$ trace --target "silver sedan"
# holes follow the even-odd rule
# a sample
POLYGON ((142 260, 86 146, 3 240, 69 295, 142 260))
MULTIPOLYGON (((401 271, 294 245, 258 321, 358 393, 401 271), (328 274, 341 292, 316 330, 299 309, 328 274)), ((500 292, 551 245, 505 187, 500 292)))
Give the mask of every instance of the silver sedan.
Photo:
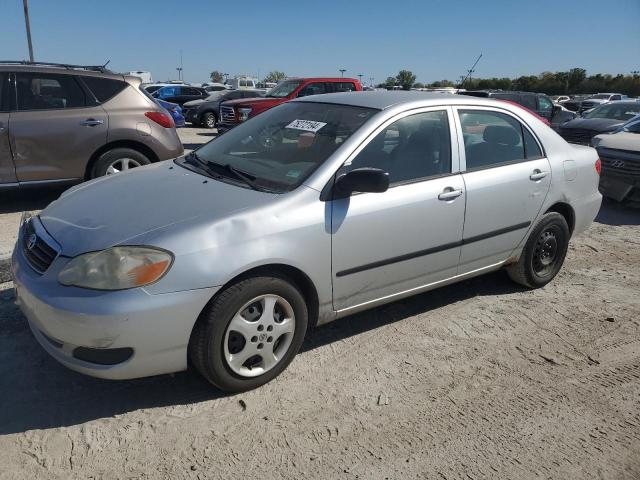
POLYGON ((593 148, 569 145, 535 116, 517 105, 486 99, 415 92, 363 92, 312 96, 283 104, 249 120, 184 157, 86 183, 69 190, 37 216, 24 219, 12 262, 18 301, 41 347, 67 367, 99 378, 125 379, 185 370, 189 360, 211 383, 229 392, 254 388, 275 378, 292 361, 310 328, 366 309, 505 267, 513 280, 532 289, 552 281, 563 263, 570 238, 588 228, 602 203, 598 188, 600 162, 593 148))

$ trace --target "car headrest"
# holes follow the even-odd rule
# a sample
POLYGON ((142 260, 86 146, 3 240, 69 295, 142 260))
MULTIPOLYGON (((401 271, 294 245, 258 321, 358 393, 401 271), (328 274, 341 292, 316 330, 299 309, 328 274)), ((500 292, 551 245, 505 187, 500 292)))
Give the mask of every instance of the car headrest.
POLYGON ((516 130, 512 126, 490 125, 485 128, 483 135, 483 138, 486 142, 506 145, 511 146, 517 146, 520 142, 520 136, 516 130))

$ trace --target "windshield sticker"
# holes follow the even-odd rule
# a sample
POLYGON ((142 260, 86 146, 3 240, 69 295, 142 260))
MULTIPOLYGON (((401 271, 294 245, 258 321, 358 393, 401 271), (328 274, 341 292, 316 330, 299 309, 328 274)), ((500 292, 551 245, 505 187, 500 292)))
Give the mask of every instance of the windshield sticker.
POLYGON ((298 178, 300 174, 300 171, 298 170, 289 170, 286 175, 286 177, 293 178, 298 178))
POLYGON ((296 119, 289 124, 285 128, 305 131, 315 133, 325 126, 328 123, 306 120, 296 119))

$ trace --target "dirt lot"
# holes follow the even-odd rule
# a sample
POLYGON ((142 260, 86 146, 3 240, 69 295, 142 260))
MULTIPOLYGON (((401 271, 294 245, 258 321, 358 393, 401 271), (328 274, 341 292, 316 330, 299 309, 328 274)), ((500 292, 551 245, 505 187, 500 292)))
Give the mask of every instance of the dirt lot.
MULTIPOLYGON (((282 376, 267 386, 242 395, 224 396, 191 372, 126 382, 111 382, 84 377, 60 366, 37 345, 15 305, 5 271, 0 276, 0 479, 19 478, 299 478, 558 479, 640 479, 640 214, 607 203, 589 231, 573 240, 564 269, 553 283, 541 290, 527 292, 511 284, 502 273, 481 277, 341 320, 311 332, 299 356, 282 376)), ((3 212, 40 208, 45 199, 2 198, 3 212)), ((18 213, 0 215, 0 240, 6 243, 18 213)))

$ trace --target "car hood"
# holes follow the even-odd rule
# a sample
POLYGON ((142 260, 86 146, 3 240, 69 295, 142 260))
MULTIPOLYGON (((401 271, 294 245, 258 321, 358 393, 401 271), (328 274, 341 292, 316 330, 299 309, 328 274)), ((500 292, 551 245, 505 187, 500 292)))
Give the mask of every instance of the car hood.
POLYGON ((141 244, 141 238, 133 239, 157 230, 201 217, 203 221, 213 221, 252 207, 262 206, 276 195, 256 191, 208 178, 179 166, 172 161, 165 161, 81 184, 67 191, 57 200, 52 203, 39 215, 46 230, 62 247, 62 255, 71 257, 86 252, 99 250, 130 241, 134 244, 141 244))
POLYGON ((208 101, 207 99, 195 99, 197 100, 192 100, 184 103, 183 106, 186 107, 195 107, 200 105, 208 101))
POLYGON ((614 119, 598 118, 578 118, 565 123, 560 127, 563 129, 585 129, 603 132, 613 130, 624 123, 624 121, 614 119))
POLYGON ((614 134, 600 135, 596 138, 600 139, 599 148, 606 148, 619 150, 623 150, 640 153, 640 134, 622 131, 614 134))

